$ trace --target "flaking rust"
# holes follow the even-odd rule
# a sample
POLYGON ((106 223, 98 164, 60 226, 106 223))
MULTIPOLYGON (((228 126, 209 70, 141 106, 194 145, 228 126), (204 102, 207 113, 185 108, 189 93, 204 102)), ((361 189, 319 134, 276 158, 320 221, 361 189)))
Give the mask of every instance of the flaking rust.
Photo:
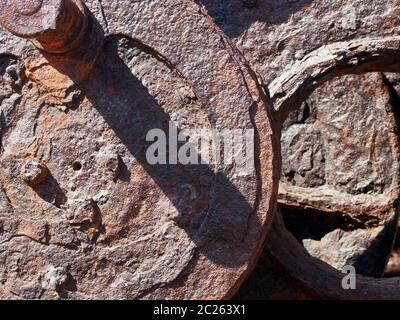
POLYGON ((13 34, 23 38, 30 39, 39 50, 31 50, 25 58, 26 75, 40 87, 43 93, 48 93, 50 100, 57 104, 70 104, 74 97, 74 88, 86 78, 92 69, 101 50, 104 36, 102 29, 84 3, 80 0, 31 0, 27 1, 1 1, 0 6, 0 24, 13 34))
MULTIPOLYGON (((370 72, 394 72, 399 70, 400 39, 396 34, 397 14, 391 19, 391 5, 377 15, 377 26, 367 25, 369 37, 357 30, 371 19, 358 19, 356 7, 348 8, 346 0, 340 0, 334 8, 323 2, 251 0, 207 1, 166 0, 130 1, 31 0, 27 1, 1 1, 0 6, 0 24, 13 34, 31 41, 31 45, 0 58, 0 111, 1 154, 0 158, 0 297, 28 299, 64 298, 69 299, 192 299, 196 298, 219 299, 233 297, 258 260, 268 227, 272 224, 260 264, 265 264, 249 280, 258 284, 266 298, 399 298, 398 279, 378 281, 360 275, 357 290, 344 291, 339 265, 334 269, 323 262, 324 249, 310 256, 285 228, 279 210, 275 211, 281 162, 278 143, 285 122, 319 86, 337 76, 370 72), (236 165, 150 165, 146 158, 146 133, 155 128, 168 132, 170 119, 179 129, 255 129, 256 169, 244 175, 236 165), (251 69, 243 56, 227 38, 233 39, 261 76, 251 69), (97 2, 97 16, 108 36, 87 7, 95 8, 97 2), (302 19, 302 15, 323 17, 319 23, 309 19, 302 19), (214 17, 221 30, 205 14, 214 17), (350 14, 340 13, 342 4, 350 14)), ((280 194, 282 204, 324 210, 327 218, 339 211, 367 229, 348 233, 336 230, 324 237, 329 253, 347 248, 329 244, 338 237, 355 246, 374 243, 376 256, 366 262, 367 274, 381 276, 383 269, 374 265, 385 263, 395 235, 398 212, 398 179, 394 178, 381 193, 377 182, 369 195, 330 191, 332 196, 325 200, 327 188, 303 188, 283 183, 280 194), (376 236, 384 229, 391 229, 386 238, 376 236)), ((389 134, 393 168, 397 168, 398 131, 391 129, 389 134)), ((396 116, 389 112, 381 122, 388 120, 388 127, 396 129, 396 116)), ((304 241, 309 250, 320 249, 322 242, 304 241)), ((4 36, 6 48, 15 43, 4 36)), ((341 118, 340 111, 324 117, 341 118)), ((382 103, 379 108, 390 109, 390 103, 382 103)), ((390 100, 390 92, 380 94, 390 100)), ((307 141, 312 149, 316 141, 307 141)), ((314 152, 312 161, 320 159, 314 152)))
MULTIPOLYGON (((339 78, 352 68, 357 74, 367 72, 369 67, 374 66, 376 71, 399 71, 392 63, 398 64, 398 46, 395 39, 399 31, 398 2, 336 0, 334 4, 328 1, 284 1, 258 0, 255 7, 248 7, 249 1, 235 0, 199 0, 201 4, 218 25, 234 42, 269 86, 275 107, 279 107, 281 99, 294 98, 288 105, 292 107, 303 103, 303 108, 297 115, 292 112, 288 123, 293 124, 283 127, 282 145, 283 175, 279 195, 280 202, 297 208, 297 230, 305 231, 313 228, 318 236, 323 229, 317 229, 314 223, 307 219, 312 210, 320 210, 317 219, 330 221, 329 228, 334 226, 336 216, 351 218, 360 224, 346 227, 361 228, 366 232, 373 231, 372 227, 390 222, 395 213, 393 202, 398 196, 398 137, 392 129, 392 112, 387 112, 387 90, 379 89, 380 74, 349 75, 339 78), (317 86, 333 76, 339 76, 313 94, 311 98, 307 98, 312 86, 317 86), (386 48, 378 46, 373 54, 367 44, 374 41, 388 41, 386 48), (351 48, 360 54, 347 60, 350 56, 343 44, 359 43, 351 48), (294 78, 276 92, 277 81, 282 80, 285 74, 294 78), (328 61, 330 54, 335 55, 335 48, 344 50, 334 63, 328 61), (302 68, 313 60, 322 62, 314 70, 302 68), (391 59, 379 59, 390 51, 394 52, 391 59), (302 97, 298 100, 290 93, 295 91, 302 97), (368 58, 369 52, 376 58, 375 63, 368 58), (332 93, 337 95, 333 100, 332 93)), ((333 289, 329 274, 320 273, 318 277, 307 259, 294 259, 282 268, 266 246, 264 257, 271 258, 268 264, 261 258, 257 268, 265 271, 255 273, 246 285, 255 298, 265 297, 271 299, 305 298, 304 291, 309 291, 308 298, 326 297, 329 292, 345 298, 339 279, 345 275, 336 270, 337 288, 333 289), (299 280, 305 272, 315 279, 299 285, 299 280), (331 288, 315 293, 318 280, 331 288), (291 286, 299 290, 287 290, 291 286), (257 296, 257 289, 263 294, 257 296)), ((274 249, 274 254, 295 255, 290 243, 281 243, 274 249)), ((397 280, 385 282, 380 289, 383 298, 385 287, 390 291, 397 280)), ((379 247, 378 251, 383 257, 391 243, 387 238, 383 247, 379 247)), ((397 292, 393 291, 385 297, 398 298, 397 292)), ((334 257, 336 252, 328 246, 329 257, 334 257)), ((287 232, 283 225, 280 230, 269 235, 287 232)), ((373 282, 381 282, 369 278, 369 284, 374 287, 373 282)), ((360 298, 367 296, 358 293, 352 296, 360 298)), ((398 107, 398 100, 393 99, 394 104, 398 107)), ((358 240, 356 245, 360 247, 362 243, 358 240)))
MULTIPOLYGON (((271 116, 273 109, 265 93, 240 53, 194 2, 185 0, 121 1, 102 1, 109 34, 103 42, 101 28, 80 1, 33 2, 25 8, 11 7, 12 2, 3 2, 1 23, 13 33, 32 40, 34 46, 13 53, 25 63, 27 77, 18 90, 10 90, 0 105, 7 115, 2 137, 3 151, 0 155, 0 203, 3 215, 0 237, 0 296, 33 299, 57 298, 84 299, 220 299, 232 297, 255 264, 273 214, 279 176, 278 142, 271 116), (179 130, 186 128, 213 130, 254 129, 257 140, 255 155, 256 168, 243 173, 237 165, 212 164, 194 165, 150 165, 146 158, 146 134, 153 129, 162 129, 168 134, 171 120, 179 130), (7 20, 14 15, 14 21, 28 14, 32 21, 31 32, 7 20), (46 14, 53 18, 55 29, 40 26, 37 19, 46 14), (67 109, 66 102, 74 90, 81 92, 76 105, 67 109), (68 34, 68 24, 75 31, 68 34)), ((5 61, 5 69, 15 62, 5 61)))

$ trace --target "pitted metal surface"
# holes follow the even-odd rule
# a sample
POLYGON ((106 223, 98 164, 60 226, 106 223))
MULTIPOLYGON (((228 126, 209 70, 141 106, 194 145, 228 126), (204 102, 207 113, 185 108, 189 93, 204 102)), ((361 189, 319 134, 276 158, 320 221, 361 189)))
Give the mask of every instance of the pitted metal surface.
MULTIPOLYGON (((57 88, 57 81, 44 83, 46 71, 31 73, 31 61, 39 61, 37 50, 18 41, 23 49, 15 48, 2 58, 2 80, 8 81, 6 75, 11 66, 19 67, 20 79, 5 87, 6 94, 1 102, 1 110, 7 120, 2 128, 1 181, 1 294, 9 298, 39 299, 60 297, 69 299, 120 298, 134 299, 175 298, 227 298, 233 295, 255 263, 272 216, 279 178, 276 134, 270 120, 271 107, 261 87, 239 53, 197 5, 189 1, 151 1, 136 3, 117 1, 102 1, 102 11, 107 18, 108 36, 91 72, 77 82, 72 81, 75 97, 64 104, 57 92, 70 88, 57 88), (170 119, 180 128, 256 129, 256 170, 247 173, 236 166, 202 165, 197 166, 167 165, 150 166, 146 160, 146 134, 150 129, 159 128, 168 132, 170 119)), ((52 70, 63 70, 46 55, 42 53, 52 70)), ((16 39, 8 36, 2 40, 6 45, 16 39)))
MULTIPOLYGON (((360 1, 350 5, 346 0, 329 3, 308 0, 296 1, 229 1, 149 0, 145 1, 105 0, 24 1, 25 5, 8 0, 0 3, 0 20, 7 30, 32 42, 22 40, 0 30, 0 298, 38 299, 55 298, 78 299, 219 299, 232 297, 255 265, 274 214, 280 170, 279 141, 284 120, 304 102, 316 88, 337 76, 370 72, 397 72, 399 65, 398 11, 395 3, 388 4, 360 1), (170 121, 179 129, 255 129, 255 169, 249 172, 238 165, 150 165, 146 158, 146 135, 152 128, 171 132, 170 121), (238 51, 231 41, 245 54, 238 51)), ((333 175, 331 179, 343 185, 339 188, 330 185, 321 174, 321 189, 303 188, 284 183, 280 192, 281 202, 343 213, 358 223, 383 229, 383 224, 398 218, 398 131, 390 93, 382 89, 383 102, 378 106, 388 114, 380 114, 388 141, 390 173, 383 173, 384 178, 391 177, 380 190, 379 178, 370 194, 351 194, 353 181, 333 175)), ((270 257, 280 265, 280 272, 300 285, 295 294, 346 299, 398 297, 397 279, 378 282, 361 276, 358 291, 344 292, 341 288, 341 274, 320 261, 310 257, 285 229, 278 212, 265 249, 270 257)), ((346 122, 339 109, 332 113, 340 126, 346 122)), ((316 136, 312 130, 306 150, 313 149, 316 136)), ((284 166, 298 167, 298 162, 287 156, 284 166)), ((320 153, 310 155, 312 161, 326 161, 320 153)), ((370 178, 359 177, 356 187, 360 186, 370 178)), ((379 142, 373 130, 371 148, 379 142)), ((377 163, 370 154, 366 156, 376 167, 377 163)), ((343 135, 353 143, 347 130, 343 135)), ((357 149, 350 144, 348 154, 357 149)), ((362 130, 360 123, 353 131, 362 130)), ((357 165, 366 157, 359 156, 357 165)))
MULTIPOLYGON (((381 227, 397 215, 393 205, 398 196, 398 101, 384 74, 365 74, 367 81, 350 76, 329 81, 309 98, 310 91, 335 76, 372 71, 398 71, 398 46, 395 39, 399 31, 398 2, 364 1, 309 1, 269 0, 247 1, 238 0, 216 1, 198 0, 215 22, 233 41, 244 54, 253 67, 271 87, 271 95, 277 108, 283 100, 287 102, 288 110, 284 117, 303 103, 302 109, 288 120, 289 125, 285 125, 282 140, 282 150, 284 174, 279 193, 279 202, 296 207, 301 228, 306 229, 310 227, 306 218, 300 211, 311 209, 320 210, 321 218, 329 220, 338 215, 361 225, 366 233, 372 225, 381 227), (346 52, 346 45, 356 44, 361 45, 354 54, 346 52), (385 49, 378 43, 393 40, 392 44, 385 49), (301 98, 289 101, 295 91, 301 98), (391 51, 393 55, 384 59, 379 58, 391 51), (314 68, 302 68, 314 64, 314 68), (370 46, 372 40, 378 42, 370 46)), ((276 298, 310 298, 332 296, 351 299, 368 297, 367 293, 372 293, 369 297, 398 297, 395 289, 397 280, 385 281, 363 278, 362 290, 346 295, 341 289, 341 275, 337 270, 333 280, 330 273, 334 269, 315 259, 312 263, 300 244, 296 247, 289 241, 281 241, 271 248, 267 246, 257 269, 246 286, 249 291, 257 292, 257 287, 263 294, 246 296, 276 298), (298 289, 288 294, 291 285, 298 289), (273 262, 265 263, 265 257, 270 257, 273 262), (384 293, 386 284, 389 292, 384 293)), ((289 234, 282 224, 278 231, 272 231, 270 236, 283 237, 289 234)), ((328 258, 335 255, 327 246, 328 258)), ((385 245, 390 247, 392 242, 388 238, 385 245)), ((379 253, 384 254, 386 247, 379 253)))

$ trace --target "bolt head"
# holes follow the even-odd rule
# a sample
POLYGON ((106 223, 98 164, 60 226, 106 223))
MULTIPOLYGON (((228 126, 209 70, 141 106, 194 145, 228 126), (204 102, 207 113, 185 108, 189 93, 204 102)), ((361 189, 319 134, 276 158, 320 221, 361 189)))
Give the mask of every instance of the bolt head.
POLYGON ((62 15, 65 3, 65 0, 2 0, 0 3, 0 25, 16 36, 29 39, 37 37, 47 32, 56 28, 57 23, 62 15))
POLYGON ((24 181, 31 186, 37 186, 43 183, 49 177, 50 173, 46 166, 43 164, 37 161, 33 160, 27 160, 23 165, 21 169, 21 176, 24 181))

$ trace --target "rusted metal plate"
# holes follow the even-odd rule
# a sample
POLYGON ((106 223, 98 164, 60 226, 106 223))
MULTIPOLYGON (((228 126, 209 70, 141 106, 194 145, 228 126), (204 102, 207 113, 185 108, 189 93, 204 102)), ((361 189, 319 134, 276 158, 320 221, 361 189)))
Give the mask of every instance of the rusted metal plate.
POLYGON ((15 1, 8 0, 0 2, 0 15, 1 25, 7 29, 12 33, 23 38, 33 38, 40 37, 47 33, 55 31, 55 25, 59 22, 65 20, 65 17, 63 16, 65 3, 63 0, 43 0, 15 1))
POLYGON ((88 75, 92 69, 99 53, 102 48, 103 32, 99 24, 81 0, 61 1, 57 0, 36 2, 32 0, 17 4, 13 1, 6 1, 1 3, 1 10, 0 23, 6 29, 17 36, 31 40, 39 50, 29 50, 18 54, 25 60, 26 70, 26 75, 37 84, 42 92, 47 92, 53 99, 53 103, 65 104, 71 103, 74 97, 74 86, 79 85, 88 75))
MULTIPOLYGON (((284 129, 282 141, 283 168, 285 174, 282 178, 278 201, 297 208, 320 210, 327 220, 339 215, 369 232, 370 227, 382 226, 394 217, 393 202, 398 196, 398 145, 396 111, 389 88, 382 81, 383 75, 366 76, 366 82, 354 77, 340 78, 330 81, 310 98, 308 89, 333 77, 326 65, 320 65, 313 69, 295 69, 304 63, 333 58, 324 48, 333 46, 339 42, 371 39, 380 40, 384 37, 398 36, 399 27, 399 1, 386 2, 376 1, 355 1, 341 0, 333 2, 306 0, 302 1, 268 0, 249 1, 235 0, 198 0, 216 23, 233 41, 268 85, 282 79, 285 71, 292 70, 287 86, 281 86, 282 90, 274 91, 273 85, 271 95, 277 104, 297 90, 301 99, 287 103, 291 112, 305 101, 313 108, 310 116, 304 108, 290 119, 284 129), (311 80, 300 83, 303 87, 296 87, 295 81, 301 78, 311 80), (307 123, 301 122, 308 116, 307 123)), ((254 273, 271 281, 271 286, 265 289, 264 297, 274 298, 282 291, 273 280, 288 277, 292 280, 281 280, 295 284, 302 271, 295 272, 296 267, 288 267, 294 276, 286 274, 278 266, 274 272, 261 261, 258 267, 267 271, 254 273)), ((333 68, 336 77, 342 75, 340 68, 361 67, 370 58, 375 63, 383 52, 376 53, 367 59, 361 54, 348 63, 348 54, 336 56, 338 68, 333 68)), ((398 67, 390 68, 391 61, 398 62, 398 53, 394 53, 391 59, 382 59, 380 71, 399 71, 398 67)), ((311 227, 305 217, 298 213, 298 221, 304 220, 300 226, 306 229, 311 227)), ((260 284, 254 274, 249 282, 260 284)), ((312 284, 300 289, 312 290, 312 284)), ((368 71, 359 69, 358 73, 368 71)), ((267 280, 262 283, 267 287, 267 280)), ((288 297, 297 296, 289 293, 288 297)))
MULTIPOLYGON (((270 87, 272 96, 278 106, 283 99, 293 107, 286 111, 291 112, 309 96, 309 89, 343 74, 344 69, 350 72, 358 66, 358 73, 368 72, 368 61, 377 66, 375 59, 380 61, 380 71, 399 71, 395 65, 398 55, 395 43, 392 56, 386 60, 378 57, 386 54, 391 55, 390 44, 387 51, 376 48, 369 48, 370 57, 347 54, 345 48, 333 48, 344 41, 351 41, 354 46, 359 43, 362 47, 367 40, 380 42, 383 38, 397 37, 400 23, 398 12, 399 4, 397 0, 386 4, 380 1, 355 1, 341 0, 334 3, 308 0, 297 1, 281 0, 277 1, 265 0, 252 1, 250 7, 248 1, 238 0, 199 0, 206 12, 213 18, 215 23, 229 36, 250 62, 254 70, 259 73, 270 87), (278 93, 275 86, 289 69, 293 72, 286 78, 294 77, 278 93), (299 96, 297 101, 285 100, 296 89, 299 96), (312 70, 303 67, 311 63, 323 62, 324 58, 328 64, 321 63, 312 70), (329 59, 338 66, 333 75, 330 71, 329 59), (295 82, 301 78, 303 87, 297 87, 295 82), (344 50, 342 59, 339 50, 344 50), (375 57, 374 49, 379 51, 375 57)), ((292 126, 284 128, 283 152, 292 152, 283 156, 283 166, 286 174, 296 174, 300 181, 296 186, 286 182, 291 177, 283 176, 279 198, 284 201, 298 204, 302 202, 308 205, 332 211, 336 210, 357 211, 360 217, 372 210, 367 206, 360 214, 359 202, 366 202, 362 194, 354 197, 354 179, 344 180, 355 175, 359 183, 369 185, 371 179, 360 174, 358 169, 364 165, 365 156, 350 160, 352 165, 341 160, 344 155, 339 153, 342 143, 346 140, 346 154, 357 153, 361 147, 356 135, 367 136, 367 129, 362 132, 361 122, 350 130, 348 138, 344 129, 341 137, 331 132, 337 128, 347 127, 347 119, 354 119, 353 110, 358 110, 356 105, 351 108, 337 108, 337 102, 344 106, 351 104, 346 95, 339 96, 333 101, 326 101, 325 91, 313 94, 320 100, 315 102, 312 107, 326 126, 320 136, 318 131, 322 127, 310 125, 302 131, 296 123, 292 126), (323 170, 317 166, 324 166, 329 178, 318 171, 314 176, 319 188, 297 188, 301 182, 301 174, 305 174, 302 160, 311 162, 316 165, 311 170, 323 170), (332 156, 335 152, 339 158, 337 162, 332 156), (316 153, 307 159, 314 149, 316 153), (329 197, 324 196, 324 192, 329 193, 329 197), (328 155, 324 158, 323 150, 328 155), (298 170, 303 172, 290 172, 298 170)), ((395 151, 399 144, 393 138, 393 132, 379 136, 370 148, 385 150, 385 156, 380 156, 381 160, 372 160, 374 167, 378 162, 391 164, 391 168, 385 172, 380 171, 383 181, 397 175, 398 158, 395 151), (385 148, 379 143, 386 137, 390 139, 390 146, 385 148)), ((385 202, 387 197, 392 201, 399 183, 395 182, 383 196, 379 191, 375 208, 381 206, 373 215, 384 215, 390 211, 390 201, 385 202)), ((339 79, 325 84, 334 92, 346 92, 346 86, 354 84, 339 79)), ((393 126, 393 112, 389 112, 387 117, 377 117, 374 119, 390 130, 393 126)), ((360 105, 362 99, 355 98, 354 104, 360 105)), ((384 108, 384 102, 380 101, 379 109, 384 108)), ((370 101, 370 110, 374 110, 372 105, 375 101, 370 101)), ((387 91, 381 99, 387 99, 387 91)), ((368 134, 372 135, 373 129, 368 134)))
MULTIPOLYGON (((361 85, 340 79, 325 81, 356 69, 358 74, 375 70, 367 68, 369 63, 381 71, 398 71, 397 55, 398 44, 388 45, 387 49, 379 48, 382 37, 395 43, 399 28, 398 2, 362 1, 356 3, 345 0, 337 1, 333 4, 306 0, 302 1, 279 1, 261 0, 249 2, 240 0, 225 1, 199 0, 202 6, 220 28, 229 36, 250 62, 254 70, 259 73, 270 88, 272 98, 279 109, 280 100, 285 100, 289 107, 285 115, 303 103, 313 89, 322 83, 332 88, 326 91, 339 93, 346 92, 346 86, 361 85), (368 57, 358 53, 350 54, 340 45, 350 40, 348 44, 362 47, 369 42, 377 41, 377 47, 372 46, 365 53, 368 57), (289 101, 289 97, 295 90, 298 95, 298 101, 289 101), (286 86, 279 82, 285 78, 290 79, 286 86), (304 67, 315 62, 315 69, 304 67), (303 87, 296 87, 297 79, 303 87), (334 63, 339 68, 332 68, 334 63), (279 90, 276 86, 284 85, 279 90)), ((319 114, 315 126, 311 122, 301 128, 299 121, 293 118, 293 126, 284 126, 282 142, 284 176, 280 185, 279 201, 292 205, 305 206, 332 212, 339 211, 349 215, 366 224, 380 222, 389 217, 393 200, 397 197, 399 160, 397 155, 398 139, 393 131, 395 125, 394 110, 384 111, 391 103, 384 99, 391 99, 387 88, 381 97, 349 100, 347 95, 336 96, 334 101, 327 101, 325 92, 318 91, 314 95, 319 101, 313 101, 312 111, 319 114), (363 113, 362 100, 369 100, 369 110, 362 115, 368 121, 364 126, 361 119, 349 131, 341 129, 348 125, 348 120, 355 119, 356 115, 363 113), (368 112, 375 112, 374 102, 379 104, 379 114, 373 118, 378 123, 372 131, 363 128, 370 123, 368 112), (386 154, 378 159, 368 159, 367 149, 358 142, 360 136, 364 144, 369 138, 368 145, 373 151, 374 158, 381 152, 386 154), (367 169, 359 171, 361 167, 365 168, 365 161, 371 162, 373 172, 368 176, 364 175, 367 169), (307 175, 316 180, 306 185, 307 175), (365 192, 359 190, 365 184, 365 192), (374 133, 379 131, 378 136, 374 139, 374 133), (351 108, 344 107, 355 102, 351 108), (344 106, 338 109, 337 102, 344 106), (370 187, 374 189, 372 193, 368 191, 370 187), (361 185, 356 189, 354 183, 361 185), (291 175, 297 176, 291 180, 291 175)), ((361 83, 365 92, 370 89, 368 85, 361 83)))
POLYGON ((250 62, 255 71, 261 74, 268 84, 278 77, 287 66, 291 65, 313 51, 323 46, 337 42, 374 37, 393 36, 398 35, 400 29, 399 0, 384 2, 377 0, 361 0, 356 2, 348 0, 338 0, 334 2, 309 0, 258 0, 254 1, 236 0, 197 0, 214 21, 232 40, 250 62), (247 6, 250 1, 253 5, 247 6))
MULTIPOLYGON (((1 168, 1 234, 0 247, 1 295, 10 298, 66 298, 70 299, 119 298, 135 299, 228 298, 232 296, 255 264, 272 217, 279 178, 279 160, 276 136, 271 117, 272 109, 260 85, 240 54, 194 2, 173 0, 137 2, 121 1, 101 1, 109 32, 95 66, 84 82, 74 83, 75 99, 69 105, 55 104, 53 92, 46 91, 40 76, 25 78, 23 63, 15 56, 1 58, 4 96, 0 101, 2 114, 6 115, 1 132, 3 150, 0 156, 1 168), (146 133, 155 127, 170 132, 170 119, 180 128, 223 129, 255 129, 255 168, 249 172, 237 165, 150 165, 146 158, 146 133), (8 84, 7 69, 19 66, 21 83, 16 90, 16 83, 8 84)), ((29 60, 29 53, 13 51, 17 55, 29 60)), ((58 68, 48 60, 50 67, 58 68)))
MULTIPOLYGON (((364 261, 364 265, 359 267, 364 269, 365 273, 381 277, 392 246, 396 232, 398 214, 398 192, 397 177, 395 176, 388 189, 378 194, 357 196, 353 195, 343 196, 343 191, 339 197, 331 196, 328 201, 327 196, 333 194, 326 189, 289 187, 292 193, 283 188, 282 196, 286 201, 312 207, 325 206, 322 210, 344 212, 360 223, 381 225, 375 229, 354 231, 340 234, 333 232, 314 245, 311 240, 304 242, 304 246, 317 258, 311 257, 290 233, 285 228, 278 212, 276 222, 268 238, 266 248, 291 277, 297 280, 303 288, 310 291, 312 295, 322 298, 349 299, 399 299, 397 279, 377 280, 357 275, 357 287, 347 291, 343 286, 343 274, 339 271, 344 265, 337 267, 341 259, 351 260, 357 258, 357 252, 363 245, 367 246, 358 262, 364 261), (333 261, 335 257, 321 257, 335 253, 340 244, 334 237, 340 237, 340 242, 348 241, 357 245, 351 247, 344 244, 340 250, 347 250, 349 255, 354 250, 354 257, 342 255, 338 261, 333 261), (340 269, 335 270, 321 259, 328 262, 340 269), (384 229, 391 229, 386 234, 384 229), (285 253, 281 248, 288 248, 285 253), (368 252, 373 254, 366 258, 368 252)), ((272 83, 271 88, 272 98, 282 118, 281 123, 286 120, 290 112, 301 107, 301 103, 318 87, 334 76, 350 73, 355 74, 368 71, 393 71, 399 69, 398 60, 399 41, 395 36, 378 40, 373 39, 344 43, 339 43, 323 47, 313 52, 291 67, 272 83)), ((391 145, 396 163, 399 152, 398 145, 397 119, 394 113, 391 120, 391 145)), ((390 92, 386 92, 386 101, 382 90, 381 97, 388 105, 384 108, 389 111, 396 106, 390 106, 390 92)), ((395 164, 392 171, 397 172, 395 164)))
POLYGON ((392 204, 398 197, 398 156, 397 111, 398 105, 397 94, 387 77, 381 73, 371 73, 362 75, 351 75, 337 78, 326 83, 309 97, 298 112, 293 112, 285 122, 282 136, 283 172, 279 195, 279 200, 287 227, 315 258, 317 257, 340 270, 346 265, 355 265, 359 274, 381 277, 396 234, 391 226, 397 218, 393 215, 392 204), (335 239, 340 234, 340 240, 335 239))
POLYGON ((280 202, 290 205, 302 205, 327 212, 338 212, 347 213, 353 218, 366 225, 385 217, 386 206, 397 197, 395 191, 398 186, 397 168, 398 164, 398 138, 396 132, 397 123, 395 94, 384 74, 370 73, 362 75, 350 75, 336 78, 324 84, 308 98, 299 110, 291 114, 285 122, 282 137, 283 154, 285 154, 283 165, 283 174, 280 189, 280 202), (371 203, 375 209, 367 207, 367 203, 371 203), (365 209, 361 210, 360 204, 365 209))
POLYGON ((399 70, 400 37, 395 36, 391 37, 385 37, 378 39, 374 38, 335 43, 323 46, 307 55, 288 68, 277 78, 270 84, 270 89, 275 108, 286 118, 291 111, 298 109, 303 101, 317 88, 327 81, 338 76, 348 74, 359 74, 377 71, 382 72, 395 72, 399 70))
MULTIPOLYGON (((344 171, 357 172, 358 186, 352 184, 348 174, 347 179, 337 174, 326 175, 330 179, 314 187, 304 186, 283 182, 280 191, 282 203, 323 210, 328 214, 338 212, 345 215, 364 228, 372 228, 368 230, 350 230, 346 233, 342 230, 336 230, 326 235, 318 242, 304 239, 303 244, 313 256, 318 257, 341 270, 346 265, 354 264, 360 273, 379 277, 383 274, 396 234, 389 225, 396 225, 398 219, 397 212, 393 210, 393 204, 398 197, 398 157, 399 151, 396 107, 393 103, 391 90, 384 85, 385 79, 377 79, 383 84, 381 90, 376 89, 379 94, 370 112, 355 105, 349 120, 356 123, 347 129, 342 119, 348 113, 337 108, 325 116, 329 119, 333 116, 341 125, 333 123, 325 132, 324 136, 333 140, 337 139, 338 149, 327 144, 325 150, 320 151, 325 157, 327 171, 336 165, 336 172, 344 171), (362 172, 372 166, 373 173, 370 177, 362 172), (340 234, 343 243, 331 243, 340 234), (367 251, 374 252, 378 248, 379 254, 374 253, 366 259, 367 251), (379 171, 379 161, 374 158, 382 159, 383 169, 379 171), (337 154, 328 163, 330 153, 337 154), (354 139, 349 132, 359 132, 354 139), (351 164, 362 166, 357 171, 351 164), (347 187, 346 189, 334 185, 336 184, 347 187), (374 120, 376 125, 368 126, 374 120), (379 114, 379 109, 383 110, 383 115, 379 114), (377 125, 381 129, 375 133, 377 125), (367 119, 363 126, 363 118, 367 119), (373 135, 373 140, 367 136, 373 135), (364 265, 359 265, 362 260, 364 265)), ((285 120, 290 111, 301 108, 302 102, 306 100, 312 91, 333 77, 345 73, 361 73, 371 71, 393 71, 400 70, 398 57, 399 40, 395 37, 378 40, 374 39, 328 45, 311 53, 292 66, 291 71, 285 72, 271 84, 271 92, 275 105, 285 120)), ((315 126, 311 129, 315 132, 319 129, 315 126)), ((315 137, 313 141, 322 141, 315 137)), ((285 134, 291 134, 288 129, 285 134)))

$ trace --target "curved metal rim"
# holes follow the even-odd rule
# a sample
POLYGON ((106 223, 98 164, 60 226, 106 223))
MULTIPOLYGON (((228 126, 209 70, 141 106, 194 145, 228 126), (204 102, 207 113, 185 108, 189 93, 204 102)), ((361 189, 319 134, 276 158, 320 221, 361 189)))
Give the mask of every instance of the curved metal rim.
MULTIPOLYGON (((398 72, 400 68, 400 37, 394 36, 381 39, 363 39, 336 43, 324 46, 312 52, 286 70, 281 76, 274 80, 270 86, 270 91, 274 107, 279 116, 279 122, 281 126, 291 112, 301 107, 302 102, 310 96, 315 90, 326 82, 336 77, 351 74, 361 74, 369 72, 398 72)), ((344 274, 325 263, 309 255, 297 241, 286 229, 282 221, 281 213, 277 212, 273 226, 267 241, 267 248, 270 252, 290 275, 301 282, 307 290, 311 291, 319 297, 329 299, 400 299, 400 278, 382 279, 375 279, 357 275, 357 288, 353 290, 344 290, 341 285, 344 274)), ((395 203, 392 210, 396 213, 399 209, 395 203)))
POLYGON ((381 39, 376 38, 356 40, 345 42, 339 42, 324 46, 310 53, 303 58, 292 65, 269 85, 270 94, 275 110, 279 113, 282 124, 290 113, 300 107, 302 102, 316 89, 326 82, 336 77, 351 74, 360 74, 370 72, 398 72, 400 69, 400 36, 394 36, 381 39))
MULTIPOLYGON (((278 137, 273 118, 273 110, 257 79, 237 49, 231 44, 229 39, 217 28, 209 16, 202 12, 199 4, 186 0, 148 1, 139 11, 135 10, 135 3, 130 3, 130 12, 123 16, 117 10, 124 7, 123 0, 117 1, 106 0, 102 2, 110 34, 125 35, 149 47, 174 68, 189 82, 207 111, 215 127, 225 127, 229 129, 237 129, 245 125, 236 121, 232 111, 233 104, 237 115, 246 115, 255 129, 258 139, 256 168, 257 184, 257 197, 254 201, 254 211, 250 214, 246 237, 241 244, 229 244, 234 248, 251 248, 249 253, 240 257, 232 257, 233 260, 247 260, 241 267, 228 269, 222 266, 220 276, 224 281, 211 293, 193 292, 191 298, 224 299, 231 298, 256 264, 274 213, 278 188, 280 163, 278 137), (212 67, 207 69, 205 63, 212 67)), ((222 228, 224 219, 211 211, 217 211, 211 203, 207 217, 222 228)), ((211 268, 194 266, 192 272, 196 271, 210 277, 211 268)), ((230 173, 227 168, 219 167, 219 172, 228 177, 230 173)), ((166 297, 179 298, 177 292, 169 292, 166 297)), ((233 184, 238 183, 234 178, 230 178, 233 184)), ((216 253, 221 248, 213 248, 216 253)))

